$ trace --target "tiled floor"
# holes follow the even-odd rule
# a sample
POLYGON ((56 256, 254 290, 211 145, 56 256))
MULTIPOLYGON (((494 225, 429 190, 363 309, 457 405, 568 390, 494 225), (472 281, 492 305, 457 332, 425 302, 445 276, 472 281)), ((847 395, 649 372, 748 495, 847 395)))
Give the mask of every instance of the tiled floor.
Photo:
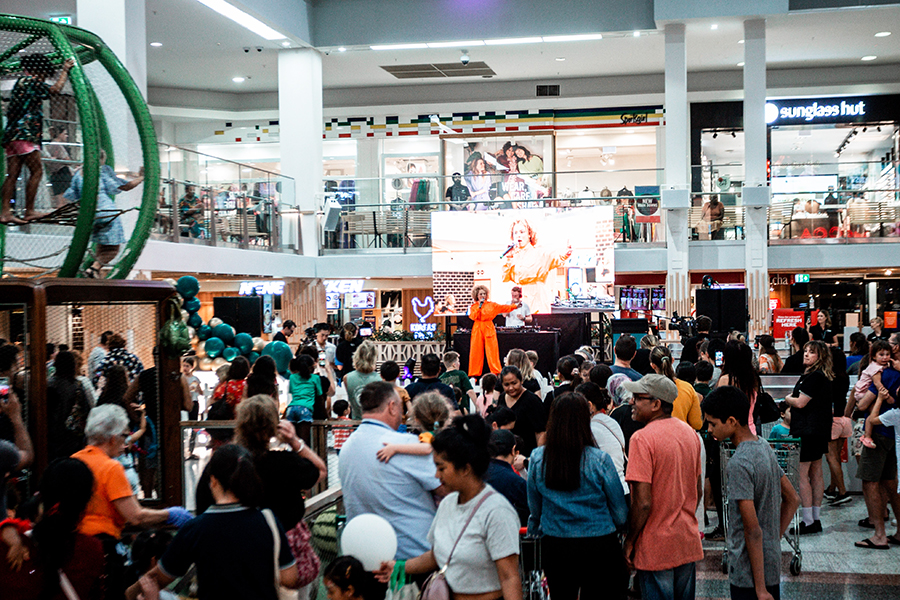
MULTIPOLYGON (((792 600, 812 599, 817 600, 876 600, 900 598, 900 545, 887 550, 868 550, 854 547, 854 543, 871 535, 872 530, 859 527, 857 522, 867 515, 862 496, 855 495, 850 503, 836 507, 824 507, 821 514, 824 532, 800 537, 800 547, 802 554, 802 573, 798 576, 791 576, 788 568, 792 553, 787 543, 783 541, 782 598, 792 600)), ((729 599, 729 587, 726 575, 721 572, 722 543, 704 542, 705 559, 698 567, 697 599, 729 599)), ((889 526, 888 533, 894 533, 895 527, 889 526)))

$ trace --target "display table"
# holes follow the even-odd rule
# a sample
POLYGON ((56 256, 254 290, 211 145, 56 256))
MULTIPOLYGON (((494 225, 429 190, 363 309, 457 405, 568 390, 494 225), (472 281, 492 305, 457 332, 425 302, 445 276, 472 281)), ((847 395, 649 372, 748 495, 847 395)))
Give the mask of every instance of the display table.
POLYGON ((796 217, 785 226, 783 237, 788 238, 831 238, 840 236, 840 213, 836 211, 829 211, 813 216, 796 217))
MULTIPOLYGON (((559 331, 530 331, 502 330, 498 329, 497 334, 501 362, 508 352, 513 349, 534 350, 539 354, 537 369, 544 374, 555 372, 559 354, 559 331)), ((471 333, 467 331, 463 332, 457 331, 453 336, 453 349, 460 354, 460 365, 468 365, 471 339, 471 333)), ((483 365, 483 374, 490 373, 486 359, 483 365)))

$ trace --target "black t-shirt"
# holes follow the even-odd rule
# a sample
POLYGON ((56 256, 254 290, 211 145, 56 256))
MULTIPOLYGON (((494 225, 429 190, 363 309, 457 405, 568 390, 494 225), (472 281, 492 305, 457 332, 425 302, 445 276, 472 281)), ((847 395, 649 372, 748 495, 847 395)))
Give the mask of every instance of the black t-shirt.
POLYGON ((809 330, 810 339, 816 341, 820 341, 824 340, 825 333, 825 329, 817 324, 811 326, 809 330))
POLYGON ((287 338, 282 331, 278 331, 273 337, 273 341, 281 341, 286 343, 288 342, 287 338))
POLYGON ((630 367, 642 375, 653 373, 650 361, 650 356, 651 350, 647 348, 639 348, 631 362, 630 367))
MULTIPOLYGON (((448 201, 461 204, 469 200, 471 195, 469 189, 461 183, 454 183, 453 185, 447 188, 445 196, 448 201)), ((464 206, 451 206, 450 210, 464 210, 464 206)))
POLYGON ((353 366, 353 355, 358 347, 363 341, 361 337, 357 337, 349 341, 342 339, 337 346, 335 352, 335 360, 342 365, 341 376, 344 377, 349 373, 355 370, 353 366))
MULTIPOLYGON (((291 451, 285 450, 276 450, 266 452, 253 461, 263 484, 263 508, 270 508, 286 530, 293 529, 305 514, 305 507, 303 493, 313 487, 318 479, 319 471, 310 461, 291 451)), ((202 513, 215 503, 209 488, 209 471, 205 468, 198 482, 196 493, 196 510, 198 514, 202 513)))
POLYGON ((889 341, 890 336, 891 335, 883 331, 879 336, 874 331, 867 336, 867 341, 871 343, 878 340, 889 341))
POLYGON ((516 415, 516 425, 511 431, 522 438, 523 442, 520 452, 527 457, 537 446, 537 434, 546 431, 547 416, 542 403, 538 396, 526 389, 512 407, 507 402, 506 393, 501 394, 497 405, 510 408, 516 415))
MULTIPOLYGON (((261 511, 236 504, 214 506, 182 527, 159 561, 159 568, 168 575, 176 577, 184 575, 192 564, 196 564, 200 600, 219 600, 225 598, 239 598, 243 600, 277 600, 273 566, 274 542, 269 525, 261 511)), ((279 526, 280 545, 279 562, 280 570, 293 565, 295 561, 283 529, 279 526)))
POLYGON ((536 378, 532 378, 523 382, 523 387, 528 390, 536 394, 540 393, 541 389, 540 385, 536 378))
POLYGON ((803 364, 803 351, 801 350, 785 359, 782 369, 779 374, 782 375, 798 375, 803 374, 805 367, 803 364))
MULTIPOLYGON (((138 385, 141 396, 140 401, 146 405, 146 417, 158 425, 158 418, 159 414, 158 405, 159 399, 158 372, 156 366, 143 370, 138 377, 138 385)), ((182 403, 182 399, 178 397, 177 402, 180 409, 182 403)))
POLYGON ((632 416, 633 410, 633 405, 629 404, 623 404, 615 409, 610 413, 610 417, 620 425, 625 439, 625 450, 627 455, 630 443, 630 439, 634 433, 644 427, 645 423, 633 420, 632 416))
POLYGON ((458 409, 455 393, 452 387, 443 382, 438 378, 425 378, 423 377, 412 383, 405 388, 411 400, 413 400, 419 395, 428 391, 436 391, 448 399, 452 404, 454 409, 458 409))
POLYGON ((791 423, 790 432, 793 437, 804 435, 830 436, 833 410, 833 384, 820 369, 801 376, 794 388, 793 395, 797 396, 801 393, 811 398, 804 408, 791 407, 791 423))
POLYGON ((566 382, 554 388, 554 389, 547 393, 543 401, 543 405, 545 412, 548 416, 554 400, 566 393, 570 393, 574 391, 574 387, 570 383, 566 382))

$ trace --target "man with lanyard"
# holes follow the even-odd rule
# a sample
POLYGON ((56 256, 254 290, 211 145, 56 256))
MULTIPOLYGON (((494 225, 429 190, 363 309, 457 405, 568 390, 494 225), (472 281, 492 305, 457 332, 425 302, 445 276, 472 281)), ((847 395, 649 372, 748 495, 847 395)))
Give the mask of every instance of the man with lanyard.
POLYGON ((403 419, 402 402, 391 383, 380 381, 367 384, 360 393, 359 401, 363 412, 363 421, 343 445, 339 458, 339 470, 347 521, 360 514, 371 513, 381 516, 394 525, 397 536, 396 560, 413 558, 430 550, 428 533, 436 511, 435 497, 439 498, 445 495, 439 480, 435 478, 435 468, 430 454, 421 456, 397 454, 388 462, 381 462, 375 454, 387 443, 408 444, 419 442, 417 436, 396 432, 403 419))
POLYGON ((527 324, 531 324, 533 320, 532 314, 528 305, 522 301, 522 288, 519 286, 514 286, 511 290, 511 300, 510 304, 520 304, 519 308, 506 314, 506 327, 515 328, 522 327, 527 324))

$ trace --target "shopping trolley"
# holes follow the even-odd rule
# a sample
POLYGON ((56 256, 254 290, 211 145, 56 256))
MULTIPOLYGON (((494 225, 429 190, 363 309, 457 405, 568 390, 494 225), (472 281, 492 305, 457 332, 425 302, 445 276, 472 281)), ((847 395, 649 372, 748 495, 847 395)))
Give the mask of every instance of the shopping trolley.
POLYGON ((540 538, 528 536, 526 527, 521 527, 520 532, 520 541, 519 564, 523 595, 523 600, 549 600, 549 595, 547 583, 541 565, 541 557, 540 538))
MULTIPOLYGON (((775 440, 768 440, 775 454, 779 465, 795 489, 799 490, 799 473, 800 439, 787 438, 775 440)), ((791 574, 795 576, 800 574, 802 567, 802 552, 800 547, 799 528, 799 512, 795 512, 792 519, 792 525, 785 534, 784 538, 792 549, 793 553, 789 568, 791 574)), ((723 505, 727 506, 728 501, 727 488, 728 490, 726 469, 728 461, 737 449, 732 443, 728 442, 720 445, 723 505)), ((725 534, 725 549, 722 556, 722 574, 728 574, 728 541, 727 537, 728 527, 728 512, 727 508, 723 512, 723 530, 725 534)))

